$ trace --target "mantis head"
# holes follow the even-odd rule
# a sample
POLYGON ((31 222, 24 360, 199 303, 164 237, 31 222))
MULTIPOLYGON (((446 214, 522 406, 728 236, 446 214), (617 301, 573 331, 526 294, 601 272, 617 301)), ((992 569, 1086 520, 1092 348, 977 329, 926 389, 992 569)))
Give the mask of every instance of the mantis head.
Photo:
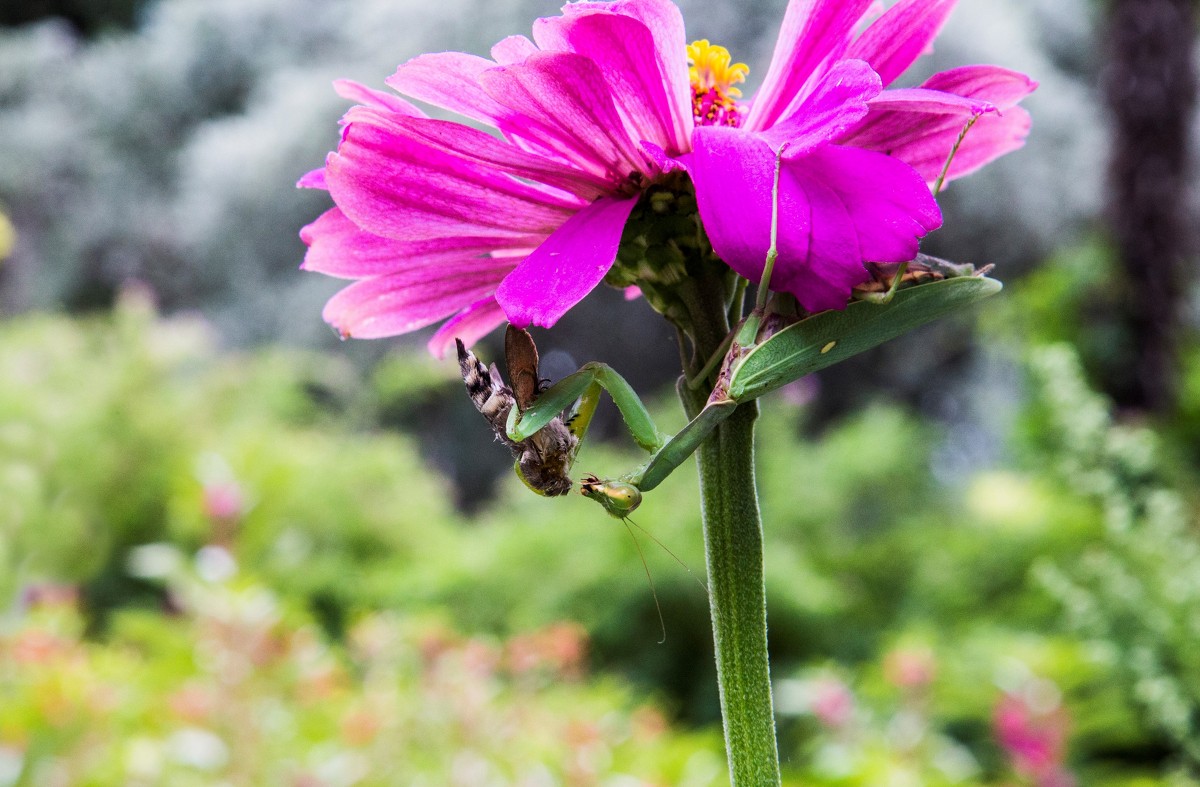
POLYGON ((642 495, 639 489, 631 484, 619 481, 603 480, 594 475, 589 475, 581 479, 580 490, 583 495, 600 503, 609 514, 617 518, 623 519, 633 512, 641 503, 642 495))

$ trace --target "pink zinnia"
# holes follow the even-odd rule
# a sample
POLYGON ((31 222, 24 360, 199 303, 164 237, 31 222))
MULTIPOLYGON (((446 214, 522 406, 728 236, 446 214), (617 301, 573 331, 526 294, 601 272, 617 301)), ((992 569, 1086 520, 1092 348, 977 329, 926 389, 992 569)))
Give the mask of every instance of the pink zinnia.
POLYGON ((357 281, 330 299, 323 316, 344 336, 368 338, 400 334, 449 318, 428 344, 438 356, 459 336, 469 345, 504 321, 550 327, 603 279, 614 263, 625 224, 641 192, 677 170, 685 170, 695 188, 700 217, 715 253, 743 277, 759 280, 769 240, 774 159, 781 148, 779 257, 770 287, 791 293, 810 311, 844 307, 853 286, 868 279, 863 261, 898 262, 914 258, 919 239, 942 223, 929 189, 968 120, 977 118, 947 174, 952 180, 1023 144, 1030 117, 1014 105, 1036 86, 1026 76, 993 66, 971 66, 937 74, 918 88, 883 90, 932 44, 956 0, 902 0, 855 36, 872 0, 790 0, 771 65, 755 98, 742 104, 736 87, 748 69, 706 41, 687 46, 681 14, 668 0, 620 0, 567 4, 561 16, 536 20, 532 39, 510 36, 491 49, 492 59, 452 52, 423 55, 403 64, 386 83, 405 96, 463 115, 497 133, 429 117, 406 100, 345 81, 338 84, 339 93, 360 103, 345 115, 339 149, 299 185, 328 189, 336 205, 301 232, 309 248, 303 268, 357 281))

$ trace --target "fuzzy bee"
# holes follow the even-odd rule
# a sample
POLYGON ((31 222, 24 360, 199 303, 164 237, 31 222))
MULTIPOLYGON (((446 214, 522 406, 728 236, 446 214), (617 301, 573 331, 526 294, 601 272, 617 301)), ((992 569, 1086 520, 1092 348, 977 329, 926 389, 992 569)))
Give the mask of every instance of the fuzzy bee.
POLYGON ((568 475, 579 446, 579 438, 561 416, 554 418, 528 439, 515 441, 508 436, 506 426, 511 411, 515 406, 519 414, 528 408, 542 391, 543 383, 539 375, 537 350, 529 333, 510 325, 506 331, 505 348, 506 364, 512 389, 505 384, 495 364, 489 369, 458 340, 457 347, 460 368, 469 398, 491 426, 498 440, 508 446, 515 459, 517 476, 531 489, 544 496, 559 496, 570 492, 572 483, 568 475))

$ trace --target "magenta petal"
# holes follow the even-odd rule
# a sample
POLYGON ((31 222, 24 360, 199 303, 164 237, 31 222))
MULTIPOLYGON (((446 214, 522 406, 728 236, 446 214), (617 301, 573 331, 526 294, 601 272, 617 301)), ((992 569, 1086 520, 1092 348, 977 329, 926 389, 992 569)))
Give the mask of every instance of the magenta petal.
MULTIPOLYGON (((1030 114, 1021 107, 1012 107, 999 116, 991 115, 981 117, 965 136, 947 172, 946 182, 968 175, 994 160, 1023 146, 1031 128, 1030 114)), ((918 140, 912 140, 893 154, 910 164, 931 182, 936 179, 945 163, 947 152, 957 139, 962 128, 947 128, 940 135, 932 132, 918 140)))
POLYGON ((648 29, 655 44, 654 52, 658 61, 658 70, 668 91, 668 105, 673 115, 674 137, 687 145, 693 125, 692 100, 686 53, 687 42, 683 17, 678 7, 669 0, 615 0, 610 4, 614 12, 625 14, 640 21, 648 29))
POLYGON ((671 157, 660 147, 652 143, 643 141, 641 144, 641 148, 647 159, 659 172, 665 174, 686 169, 677 159, 671 157))
POLYGON ((374 234, 401 240, 424 240, 449 236, 501 237, 536 245, 578 209, 578 203, 520 182, 494 167, 472 161, 406 134, 403 127, 374 112, 360 108, 360 120, 347 125, 338 152, 330 156, 326 166, 326 180, 336 204, 359 226, 374 234))
POLYGON ((418 56, 401 65, 385 82, 399 93, 495 127, 508 112, 491 98, 479 83, 479 77, 485 71, 496 66, 495 62, 477 56, 455 52, 443 52, 418 56))
POLYGON ((947 181, 968 174, 997 158, 1022 146, 1030 128, 1029 114, 1014 104, 1037 87, 1036 83, 1020 73, 992 66, 970 66, 934 75, 919 88, 911 91, 886 91, 871 104, 871 111, 865 121, 842 140, 842 144, 887 153, 914 167, 930 184, 936 180, 961 133, 974 113, 978 118, 964 139, 947 174, 947 181), (905 95, 919 95, 919 100, 907 101, 905 95), (946 88, 953 88, 953 93, 943 92, 939 101, 937 95, 946 88), (891 93, 902 94, 898 100, 888 98, 891 93))
POLYGON ((324 190, 329 189, 325 180, 325 168, 321 167, 304 174, 295 185, 299 188, 310 188, 324 190))
POLYGON ((500 128, 509 137, 527 142, 534 148, 596 174, 620 177, 645 169, 643 160, 618 115, 612 97, 595 62, 583 56, 561 52, 539 52, 521 63, 493 68, 480 76, 481 84, 496 101, 511 110, 510 122, 501 123, 500 128))
MULTIPOLYGON (((688 74, 684 20, 678 7, 670 0, 615 0, 603 2, 589 2, 585 1, 568 3, 562 10, 563 18, 570 19, 594 13, 618 14, 637 20, 648 29, 654 43, 653 52, 658 62, 656 70, 667 87, 668 103, 673 114, 674 138, 686 144, 693 124, 690 83, 688 74)), ((541 32, 538 27, 555 24, 553 17, 535 24, 535 31, 541 32)))
MULTIPOLYGON (((853 287, 868 277, 862 261, 904 261, 915 257, 919 238, 940 225, 940 212, 919 175, 904 164, 879 154, 827 145, 801 157, 784 161, 780 176, 778 256, 771 288, 791 292, 810 311, 844 307, 853 287)), ((776 157, 767 145, 755 136, 732 129, 709 127, 694 133, 695 152, 686 159, 695 186, 701 217, 715 252, 739 274, 754 281, 761 278, 770 236, 771 195, 776 157)))
POLYGON ((806 178, 827 184, 844 206, 855 227, 864 260, 880 262, 901 262, 913 259, 918 251, 918 239, 941 226, 942 216, 936 201, 918 173, 902 162, 879 153, 836 146, 826 146, 801 161, 806 178))
POLYGON ((788 172, 800 165, 795 161, 787 164, 781 173, 780 186, 781 198, 806 204, 807 225, 798 227, 806 236, 795 238, 793 233, 780 233, 779 254, 771 285, 778 290, 792 293, 806 310, 814 312, 830 309, 841 309, 847 304, 853 287, 869 278, 863 262, 867 258, 846 205, 828 183, 807 176, 803 170, 788 172))
POLYGON ((341 79, 333 82, 335 91, 339 96, 363 105, 405 116, 414 117, 426 117, 425 113, 407 101, 395 95, 374 89, 353 80, 341 79))
POLYGON ((691 106, 687 91, 688 84, 686 68, 672 68, 668 74, 659 73, 664 59, 660 45, 685 57, 686 48, 680 27, 680 40, 660 43, 642 21, 608 10, 591 12, 538 20, 535 30, 535 38, 543 49, 571 52, 584 56, 596 63, 608 86, 618 109, 629 126, 629 132, 637 141, 650 141, 675 155, 686 150, 691 128, 691 106), (680 85, 670 83, 671 78, 683 79, 680 85))
POLYGON ((496 296, 512 324, 522 328, 532 324, 549 328, 598 284, 614 263, 624 226, 637 200, 633 199, 602 198, 573 216, 509 274, 497 290, 496 296))
MULTIPOLYGON (((764 140, 733 128, 715 126, 697 127, 693 134, 693 152, 681 159, 686 165, 696 190, 698 206, 703 225, 718 256, 743 277, 757 282, 761 277, 769 243, 772 185, 774 177, 775 156, 764 140)), ((779 213, 790 222, 795 220, 789 205, 781 204, 779 213)))
MULTIPOLYGON (((995 66, 977 65, 962 67, 934 74, 921 87, 988 101, 1000 109, 998 114, 981 117, 967 134, 954 159, 946 177, 948 181, 967 175, 1005 154, 1023 146, 1031 127, 1031 119, 1027 111, 1015 105, 1036 89, 1037 83, 1024 74, 995 66)), ((933 163, 931 156, 921 160, 914 149, 912 155, 915 167, 923 171, 933 163)), ((935 140, 927 138, 926 151, 930 153, 936 152, 938 146, 935 140)))
POLYGON ((543 184, 574 194, 584 201, 590 202, 610 189, 610 185, 604 179, 553 159, 523 150, 504 140, 474 128, 450 121, 381 115, 377 112, 355 108, 346 115, 348 122, 362 121, 378 126, 388 132, 434 149, 459 156, 466 161, 506 173, 510 176, 537 184, 543 184))
POLYGON ((462 340, 465 345, 470 347, 505 321, 504 314, 494 296, 489 296, 472 304, 461 311, 444 324, 434 335, 427 344, 428 351, 437 358, 443 358, 449 348, 453 346, 456 338, 462 340))
POLYGON ((402 334, 431 324, 493 292, 508 268, 479 271, 464 270, 448 266, 439 270, 413 269, 390 275, 361 280, 343 289, 328 301, 322 315, 344 338, 377 338, 402 334))
POLYGON ((915 258, 920 238, 942 225, 941 212, 921 177, 912 168, 883 154, 831 146, 814 151, 810 156, 785 163, 781 176, 781 200, 787 199, 789 192, 806 196, 812 216, 812 231, 805 264, 789 265, 781 253, 781 288, 796 295, 803 306, 810 311, 844 307, 853 286, 867 279, 862 261, 899 262, 915 258))
POLYGON ((783 21, 771 62, 761 87, 755 97, 744 127, 751 130, 762 130, 774 125, 795 101, 803 98, 811 87, 814 75, 823 63, 841 59, 849 45, 852 32, 872 0, 790 0, 783 21))
MULTIPOLYGON (((723 127, 698 128, 693 136, 694 153, 685 159, 695 186, 700 214, 715 253, 739 274, 755 283, 761 279, 769 243, 775 156, 768 145, 754 135, 723 127)), ((779 210, 778 257, 771 284, 773 289, 792 291, 806 309, 841 308, 851 287, 866 277, 848 216, 827 209, 816 215, 808 193, 785 174, 796 165, 795 159, 781 170, 779 210), (833 275, 830 283, 811 271, 815 244, 824 247, 819 257, 823 262, 833 244, 839 246, 840 255, 848 262, 846 268, 821 272, 833 275), (840 302, 833 303, 844 289, 840 302)), ((829 197, 824 191, 817 197, 829 197)))
POLYGON ((309 246, 301 269, 341 278, 366 278, 395 273, 402 270, 459 264, 469 267, 513 267, 514 263, 490 256, 491 252, 505 247, 504 239, 472 237, 460 238, 439 238, 422 241, 398 241, 370 234, 351 222, 336 206, 300 231, 301 239, 309 246))
POLYGON ((490 53, 497 64, 502 65, 520 62, 538 51, 537 47, 527 36, 513 35, 505 38, 493 46, 490 53))
POLYGON ((984 99, 1003 110, 1014 106, 1037 88, 1038 83, 1022 73, 992 65, 971 65, 957 68, 935 74, 925 81, 920 87, 963 96, 984 99))
POLYGON ((931 46, 958 0, 900 0, 863 32, 861 36, 851 44, 846 56, 866 60, 880 76, 885 86, 891 83, 931 46))
POLYGON ((821 144, 836 139, 868 114, 868 102, 879 94, 882 88, 879 77, 863 60, 845 60, 837 63, 827 71, 811 93, 776 124, 759 134, 777 151, 784 142, 788 145, 785 156, 791 158, 804 154, 821 144))
POLYGON ((998 107, 991 102, 969 97, 956 95, 938 90, 931 90, 927 88, 907 88, 886 90, 870 101, 870 110, 875 111, 890 110, 938 114, 959 115, 967 117, 998 111, 998 107))

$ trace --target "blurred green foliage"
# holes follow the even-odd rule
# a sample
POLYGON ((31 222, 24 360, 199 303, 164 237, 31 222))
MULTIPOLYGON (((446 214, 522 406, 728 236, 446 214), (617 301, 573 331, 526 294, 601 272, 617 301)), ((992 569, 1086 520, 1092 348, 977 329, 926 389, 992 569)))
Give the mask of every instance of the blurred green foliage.
POLYGON ((1161 735, 1193 764, 1200 764, 1200 650, 1195 646, 1200 632, 1200 542, 1196 537, 1196 520, 1188 499, 1166 483, 1158 440, 1150 429, 1113 424, 1102 399, 1086 388, 1077 360, 1069 348, 1059 345, 1038 351, 1034 367, 1061 445, 1058 470, 1077 493, 1098 501, 1105 526, 1103 537, 1066 566, 1043 561, 1038 575, 1066 607, 1071 625, 1098 647, 1094 659, 1110 673, 1117 673, 1149 730, 1161 735))
POLYGON ((20 583, 45 577, 82 583, 90 606, 96 613, 147 595, 124 569, 125 555, 136 544, 170 539, 193 549, 216 538, 237 538, 239 553, 285 589, 304 597, 325 597, 340 610, 343 597, 370 598, 377 571, 389 572, 442 545, 439 540, 453 518, 445 484, 427 471, 410 441, 400 435, 376 435, 361 441, 353 430, 333 426, 336 418, 352 419, 361 394, 356 374, 341 359, 268 350, 251 357, 217 355, 212 336, 201 322, 185 319, 158 322, 144 295, 132 290, 112 316, 74 322, 50 316, 7 323, 0 355, 5 380, 0 387, 0 522, 4 523, 8 594, 20 583), (206 507, 206 496, 230 484, 241 498, 226 531, 206 507), (354 590, 344 587, 349 566, 357 580, 354 590))
MULTIPOLYGON (((484 436, 451 365, 400 353, 364 374, 340 356, 272 349, 237 354, 219 347, 203 321, 159 318, 142 292, 127 289, 115 311, 85 319, 30 315, 0 325, 0 593, 9 611, 0 620, 0 691, 15 698, 0 710, 0 786, 50 773, 95 773, 92 783, 194 783, 259 784, 290 774, 355 773, 357 782, 316 775, 314 783, 420 783, 387 770, 400 759, 421 763, 429 783, 481 783, 456 773, 491 773, 499 783, 519 783, 524 765, 543 762, 542 783, 572 783, 568 761, 590 746, 558 732, 585 729, 605 752, 595 772, 669 783, 719 783, 722 775, 694 471, 686 466, 650 495, 627 528, 578 495, 547 502, 510 479, 471 517, 454 505, 455 490, 427 461, 444 450, 465 450, 455 435, 421 442, 384 424, 418 424, 424 411, 457 403, 484 436), (514 648, 554 648, 556 632, 588 655, 531 683, 505 666, 514 648), (489 696, 485 717, 502 732, 467 732, 455 706, 475 690, 489 696), (334 674, 329 702, 305 700, 309 668, 334 674), (362 655, 363 630, 386 630, 390 655, 362 655), (453 654, 450 678, 428 656, 430 636, 453 654), (265 713, 289 732, 275 739, 254 720, 265 713), (207 772, 194 751, 219 753, 220 772, 207 772), (177 709, 215 697, 222 711, 177 709), (483 679, 462 662, 486 653, 483 679), (266 737, 271 745, 248 755, 245 742, 266 737), (504 738, 528 723, 529 740, 504 738)), ((992 464, 955 461, 962 432, 881 403, 814 434, 807 418, 808 382, 768 398, 761 415, 759 472, 766 526, 771 635, 781 740, 793 784, 991 785, 1075 783, 1106 786, 1193 784, 1200 676, 1195 650, 1200 560, 1189 454, 1166 432, 1116 423, 1066 345, 1025 353, 1069 336, 1074 287, 1043 285, 1017 284, 984 322, 996 340, 988 356, 1014 413, 992 436, 1003 444, 992 464)), ((579 471, 611 475, 637 461, 630 449, 588 443, 578 462, 579 471)), ((675 405, 659 402, 663 428, 681 425, 675 405)), ((1087 266, 1060 263, 1052 270, 1068 281, 1087 266)))

